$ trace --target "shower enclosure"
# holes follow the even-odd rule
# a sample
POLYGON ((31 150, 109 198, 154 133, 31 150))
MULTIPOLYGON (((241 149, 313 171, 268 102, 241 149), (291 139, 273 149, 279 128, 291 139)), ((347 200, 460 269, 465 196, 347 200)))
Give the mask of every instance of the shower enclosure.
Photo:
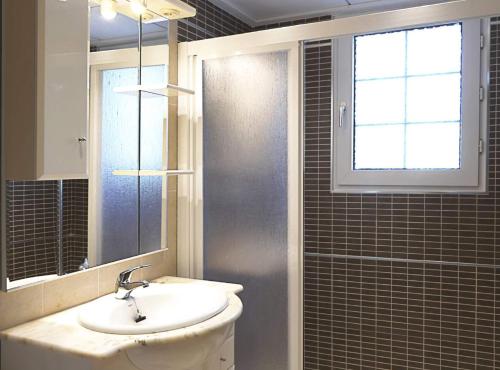
POLYGON ((298 369, 301 346, 299 307, 301 302, 300 263, 300 196, 299 106, 299 43, 293 43, 245 49, 240 47, 236 53, 230 44, 219 42, 217 46, 188 51, 189 64, 182 70, 199 93, 190 116, 180 108, 180 129, 191 129, 196 143, 196 158, 191 158, 181 150, 179 161, 191 161, 197 171, 194 180, 180 179, 180 221, 185 210, 189 227, 180 229, 179 244, 187 243, 191 248, 179 248, 179 275, 242 284, 245 289, 240 296, 244 307, 242 317, 236 322, 235 339, 235 361, 239 370, 279 370, 298 369), (188 209, 193 199, 199 200, 194 208, 188 209), (182 189, 189 189, 185 195, 184 208, 182 189))

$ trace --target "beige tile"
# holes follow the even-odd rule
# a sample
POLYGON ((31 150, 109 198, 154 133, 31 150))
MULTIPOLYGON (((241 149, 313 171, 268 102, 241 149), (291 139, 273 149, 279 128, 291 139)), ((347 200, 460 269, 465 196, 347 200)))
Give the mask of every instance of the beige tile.
POLYGON ((165 251, 165 259, 166 257, 165 266, 165 272, 162 276, 177 276, 177 249, 175 245, 174 245, 166 250, 165 251))
POLYGON ((134 279, 141 280, 151 280, 163 276, 176 276, 176 252, 173 248, 168 251, 164 250, 112 263, 93 269, 68 275, 51 281, 10 291, 8 293, 0 292, 0 330, 15 326, 37 318, 57 312, 89 301, 103 295, 111 293, 114 289, 116 278, 120 272, 132 267, 142 264, 152 264, 150 268, 138 271, 134 274, 134 279))
POLYGON ((43 288, 42 284, 37 284, 37 285, 21 288, 7 292, 0 292, 0 330, 2 330, 43 316, 43 288))
POLYGON ((75 273, 43 284, 43 290, 44 314, 48 315, 82 303, 90 301, 98 296, 98 273, 97 269, 92 269, 87 271, 75 273))
POLYGON ((174 271, 172 271, 172 263, 171 258, 166 250, 161 251, 152 253, 142 256, 142 264, 151 264, 152 266, 148 268, 143 270, 143 279, 152 280, 159 277, 168 275, 171 276, 174 271))
MULTIPOLYGON (((123 271, 142 264, 142 258, 139 256, 116 262, 107 264, 99 268, 99 295, 103 295, 108 294, 114 291, 115 287, 115 283, 119 273, 123 271)), ((141 270, 134 272, 133 277, 134 280, 143 280, 142 275, 142 271, 141 270)))

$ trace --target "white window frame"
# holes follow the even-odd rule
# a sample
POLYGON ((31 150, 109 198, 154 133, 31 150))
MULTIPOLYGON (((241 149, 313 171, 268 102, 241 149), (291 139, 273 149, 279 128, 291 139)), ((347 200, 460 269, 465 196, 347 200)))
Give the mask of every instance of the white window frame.
MULTIPOLYGON (((354 138, 353 122, 354 78, 354 39, 357 35, 333 39, 332 49, 334 66, 333 70, 332 135, 332 171, 331 192, 448 192, 477 193, 486 191, 487 149, 488 74, 489 68, 489 24, 489 20, 474 19, 461 21, 463 29, 462 68, 462 98, 461 169, 436 170, 353 170, 354 138), (342 115, 342 105, 345 109, 342 115)), ((452 24, 453 21, 441 24, 422 25, 417 28, 452 24)))

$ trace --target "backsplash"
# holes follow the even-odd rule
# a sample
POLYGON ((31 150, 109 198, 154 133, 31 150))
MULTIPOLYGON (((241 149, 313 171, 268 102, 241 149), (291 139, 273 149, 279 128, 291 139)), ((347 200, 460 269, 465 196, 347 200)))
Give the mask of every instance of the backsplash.
POLYGON ((500 308, 497 303, 500 298, 499 272, 500 264, 500 249, 497 245, 500 229, 500 191, 498 163, 500 149, 500 74, 500 25, 494 24, 491 31, 491 77, 489 138, 489 192, 484 195, 348 194, 330 194, 331 66, 331 42, 327 41, 308 44, 305 53, 305 116, 304 240, 305 244, 304 293, 305 369, 433 369, 452 368, 457 369, 500 368, 500 308))

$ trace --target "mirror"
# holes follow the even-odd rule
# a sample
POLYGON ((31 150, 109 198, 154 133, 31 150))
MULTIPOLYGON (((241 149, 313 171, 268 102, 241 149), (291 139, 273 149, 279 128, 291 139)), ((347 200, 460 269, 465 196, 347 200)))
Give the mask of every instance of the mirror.
POLYGON ((150 24, 138 21, 118 13, 112 21, 102 17, 102 5, 91 8, 90 105, 90 131, 94 138, 91 153, 90 185, 89 192, 94 201, 89 200, 91 219, 89 226, 89 265, 94 266, 157 250, 165 245, 166 229, 166 202, 162 201, 163 194, 167 193, 165 177, 157 176, 143 177, 117 174, 118 171, 149 170, 161 170, 165 167, 163 145, 168 142, 167 125, 168 108, 167 99, 139 92, 118 92, 136 85, 165 85, 168 81, 168 21, 150 24), (162 41, 164 46, 149 46, 162 41), (140 40, 138 45, 134 45, 135 40, 140 40))
MULTIPOLYGON (((175 101, 162 95, 138 91, 137 86, 162 86, 168 84, 169 47, 169 25, 167 19, 143 9, 132 9, 138 2, 113 2, 102 0, 83 4, 82 0, 71 2, 49 0, 44 16, 65 12, 70 18, 66 26, 71 26, 71 17, 78 16, 68 8, 78 3, 90 15, 82 48, 85 52, 86 67, 80 71, 88 99, 78 102, 89 110, 83 131, 70 145, 76 145, 85 169, 76 174, 48 175, 36 168, 35 175, 5 176, 4 189, 5 203, 5 231, 4 238, 6 267, 4 275, 7 289, 13 288, 168 247, 168 195, 176 186, 175 178, 158 174, 169 169, 169 136, 168 123, 169 107, 175 106, 175 101), (138 176, 139 171, 150 171, 151 176, 138 176), (144 11, 139 17, 132 11, 144 11)), ((47 25, 45 43, 63 49, 61 38, 47 25)), ((35 136, 49 136, 43 124, 35 129, 35 136)), ((55 61, 59 61, 68 50, 55 50, 55 61)), ((64 156, 59 153, 53 167, 61 167, 64 156)), ((47 143, 47 147, 54 146, 61 147, 64 140, 47 143)), ((5 162, 13 161, 14 155, 6 151, 5 162)), ((171 200, 170 207, 176 205, 171 200)), ((59 22, 62 28, 65 22, 59 22)))

